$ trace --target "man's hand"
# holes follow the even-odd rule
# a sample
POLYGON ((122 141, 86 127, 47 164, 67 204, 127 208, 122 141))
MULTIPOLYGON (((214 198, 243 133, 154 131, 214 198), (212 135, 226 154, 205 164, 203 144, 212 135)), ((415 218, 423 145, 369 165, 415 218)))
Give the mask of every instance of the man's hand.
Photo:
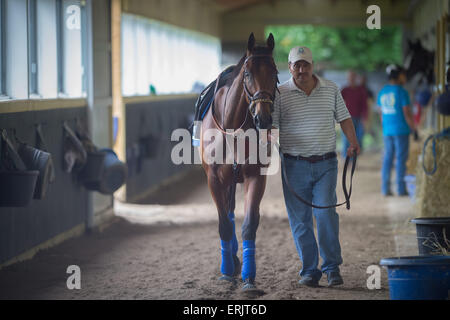
POLYGON ((347 150, 347 156, 350 157, 354 156, 356 152, 356 155, 359 155, 360 153, 360 147, 358 143, 354 144, 351 144, 349 148, 347 150))

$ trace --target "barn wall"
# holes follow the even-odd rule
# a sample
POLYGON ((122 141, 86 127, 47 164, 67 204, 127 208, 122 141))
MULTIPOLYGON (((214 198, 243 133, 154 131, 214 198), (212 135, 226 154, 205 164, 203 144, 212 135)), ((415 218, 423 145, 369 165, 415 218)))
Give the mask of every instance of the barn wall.
POLYGON ((62 170, 63 158, 63 122, 66 121, 74 129, 77 117, 82 123, 86 123, 87 107, 78 108, 65 108, 56 110, 45 110, 0 114, 0 128, 7 129, 10 134, 15 130, 17 138, 32 145, 36 142, 35 125, 41 123, 43 134, 46 140, 48 149, 52 155, 55 166, 56 179, 50 186, 44 199, 32 201, 28 207, 0 207, 0 266, 15 257, 62 233, 84 224, 86 218, 87 200, 87 191, 76 180, 72 174, 66 173, 62 170))
POLYGON ((413 32, 415 37, 422 39, 424 46, 431 50, 435 50, 436 46, 436 42, 435 35, 436 22, 440 19, 442 15, 449 12, 449 0, 440 0, 438 1, 422 1, 419 3, 414 11, 413 18, 413 32))
MULTIPOLYGON (((412 36, 416 39, 420 39, 424 47, 429 50, 435 52, 435 69, 436 81, 434 89, 439 94, 444 91, 445 79, 445 73, 448 66, 447 64, 450 60, 450 34, 449 21, 446 26, 438 30, 447 16, 447 22, 450 11, 450 0, 441 0, 439 1, 420 1, 414 10, 413 15, 412 36)), ((426 126, 435 130, 441 130, 450 125, 450 117, 437 114, 436 104, 433 104, 432 108, 428 109, 426 119, 426 126)))
POLYGON ((194 116, 194 106, 197 96, 193 95, 181 95, 179 96, 165 97, 153 99, 146 101, 137 101, 132 102, 132 99, 126 99, 126 138, 127 154, 128 176, 126 192, 126 197, 127 201, 132 202, 144 197, 147 193, 161 184, 179 174, 193 169, 194 165, 175 165, 171 160, 171 155, 172 147, 178 142, 171 142, 171 135, 174 129, 181 128, 188 128, 194 116), (157 140, 152 143, 151 149, 154 154, 148 157, 143 156, 139 149, 139 142, 141 137, 145 137, 150 135, 157 140))
POLYGON ((113 215, 112 209, 113 197, 94 192, 89 192, 76 181, 73 176, 62 171, 62 121, 68 121, 74 125, 77 118, 86 125, 91 124, 89 130, 94 143, 99 147, 110 147, 112 143, 111 138, 111 86, 110 31, 110 0, 96 0, 88 3, 89 16, 87 23, 87 47, 88 99, 45 100, 39 101, 31 100, 2 102, 0 106, 0 128, 7 128, 11 133, 14 128, 19 138, 27 143, 35 143, 34 124, 43 123, 43 132, 48 142, 56 168, 56 181, 51 186, 45 199, 32 201, 30 207, 20 208, 0 208, 0 266, 19 260, 30 258, 40 249, 54 245, 70 237, 83 233, 85 229, 98 226, 113 215))

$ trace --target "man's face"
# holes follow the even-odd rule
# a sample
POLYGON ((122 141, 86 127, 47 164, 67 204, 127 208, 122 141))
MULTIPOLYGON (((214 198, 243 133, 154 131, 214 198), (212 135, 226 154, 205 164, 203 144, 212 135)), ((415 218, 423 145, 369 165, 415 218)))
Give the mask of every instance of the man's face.
POLYGON ((356 86, 356 73, 352 71, 349 71, 348 74, 348 84, 351 86, 356 86))
POLYGON ((289 68, 290 72, 295 80, 300 83, 306 82, 312 79, 313 73, 313 64, 311 64, 304 60, 300 60, 293 63, 289 63, 289 68))
POLYGON ((407 73, 403 72, 401 73, 400 74, 398 80, 399 84, 404 85, 407 83, 407 79, 406 74, 407 73))

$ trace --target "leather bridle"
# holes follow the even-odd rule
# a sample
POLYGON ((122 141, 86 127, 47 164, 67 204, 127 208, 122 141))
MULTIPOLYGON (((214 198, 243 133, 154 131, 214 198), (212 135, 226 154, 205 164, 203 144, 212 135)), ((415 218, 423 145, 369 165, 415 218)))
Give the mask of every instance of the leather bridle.
MULTIPOLYGON (((243 83, 244 91, 246 95, 247 102, 249 103, 248 110, 244 120, 237 130, 236 128, 233 132, 227 132, 218 122, 215 116, 214 109, 214 99, 211 108, 213 121, 218 129, 223 133, 234 136, 236 132, 243 128, 247 120, 249 112, 253 119, 253 123, 255 123, 256 114, 255 113, 255 107, 257 103, 270 103, 270 111, 273 112, 273 108, 275 97, 275 93, 278 88, 276 84, 272 93, 265 91, 258 91, 253 94, 249 91, 246 80, 245 74, 243 78, 243 83)), ((249 55, 244 61, 243 66, 244 70, 244 74, 248 73, 245 68, 247 63, 250 59, 257 58, 268 58, 273 61, 272 55, 249 55)), ((220 78, 220 74, 216 84, 214 95, 214 98, 218 89, 218 85, 220 78)), ((224 106, 226 107, 226 103, 229 91, 229 88, 225 98, 225 102, 224 106)), ((279 80, 277 76, 277 83, 279 83, 279 80)))
MULTIPOLYGON (((251 55, 245 59, 243 66, 244 68, 244 75, 243 82, 244 90, 246 94, 247 101, 249 105, 248 109, 254 120, 256 116, 255 111, 255 105, 258 103, 270 103, 270 111, 273 112, 274 106, 273 108, 275 97, 275 91, 279 89, 276 85, 272 93, 265 91, 258 91, 253 94, 251 94, 248 88, 245 73, 248 73, 245 69, 248 61, 253 58, 267 58, 274 59, 268 55, 251 55)), ((279 83, 278 76, 277 78, 277 83, 279 83)))

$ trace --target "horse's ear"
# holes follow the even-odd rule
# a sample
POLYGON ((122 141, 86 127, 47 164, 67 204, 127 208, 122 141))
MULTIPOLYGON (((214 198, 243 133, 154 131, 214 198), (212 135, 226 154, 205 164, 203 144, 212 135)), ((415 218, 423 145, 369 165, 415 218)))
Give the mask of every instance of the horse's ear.
POLYGON ((413 43, 409 38, 407 41, 409 49, 412 49, 413 45, 413 43))
POLYGON ((252 32, 249 37, 248 42, 248 46, 247 48, 248 52, 251 52, 253 49, 255 45, 255 38, 253 32, 252 32))
POLYGON ((267 44, 270 49, 273 50, 275 45, 274 38, 272 33, 271 32, 267 40, 267 44))

